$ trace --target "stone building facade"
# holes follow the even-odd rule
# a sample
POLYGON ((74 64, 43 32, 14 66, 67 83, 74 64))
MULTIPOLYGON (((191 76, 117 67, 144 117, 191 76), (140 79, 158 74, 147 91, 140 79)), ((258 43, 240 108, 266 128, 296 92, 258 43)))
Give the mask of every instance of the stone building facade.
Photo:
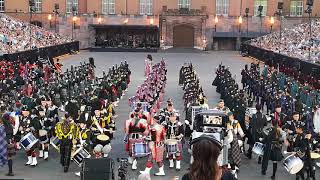
MULTIPOLYGON (((309 15, 303 12, 307 8, 305 0, 195 0, 34 0, 37 6, 37 11, 32 14, 31 21, 36 24, 60 33, 71 36, 80 41, 82 48, 88 48, 94 46, 97 25, 107 27, 111 25, 124 26, 156 26, 159 30, 159 39, 162 48, 179 47, 192 47, 202 49, 204 48, 217 50, 232 49, 237 49, 241 41, 274 31, 279 31, 280 17, 274 14, 277 10, 278 2, 283 2, 283 14, 281 23, 283 28, 288 28, 298 23, 307 22, 309 15), (257 9, 259 5, 263 6, 263 14, 260 18, 257 13, 257 9), (76 8, 75 14, 70 12, 72 3, 76 8), (54 13, 56 3, 59 7, 58 14, 54 13), (246 8, 249 8, 248 16, 245 15, 246 8), (271 16, 274 20, 274 24, 271 24, 271 16), (239 24, 239 17, 243 19, 239 24)), ((30 21, 29 0, 0 0, 0 11, 25 21, 30 21)), ((312 17, 319 17, 320 7, 320 1, 314 1, 312 17)))

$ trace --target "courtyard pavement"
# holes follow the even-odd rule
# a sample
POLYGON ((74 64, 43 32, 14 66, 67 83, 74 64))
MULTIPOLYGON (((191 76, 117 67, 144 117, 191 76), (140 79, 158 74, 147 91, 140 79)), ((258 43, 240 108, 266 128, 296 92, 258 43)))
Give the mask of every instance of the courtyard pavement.
MULTIPOLYGON (((180 68, 184 62, 192 62, 200 78, 200 81, 204 91, 209 100, 209 106, 214 107, 221 96, 215 91, 215 87, 211 86, 214 76, 215 68, 221 63, 227 66, 230 66, 232 74, 235 75, 238 82, 240 81, 240 73, 245 64, 252 62, 251 58, 244 58, 239 55, 239 52, 232 52, 228 51, 224 52, 188 53, 179 50, 179 53, 169 52, 171 53, 152 53, 155 62, 159 62, 163 57, 167 63, 168 73, 166 92, 165 99, 172 98, 174 102, 174 107, 179 110, 182 116, 181 120, 184 120, 183 103, 182 97, 183 93, 182 89, 178 85, 178 77, 180 68)), ((116 113, 119 115, 116 121, 117 127, 115 138, 112 142, 112 151, 109 156, 114 159, 121 157, 127 157, 124 147, 123 140, 124 134, 123 129, 124 121, 128 118, 128 114, 130 110, 128 104, 128 98, 134 95, 137 88, 144 80, 144 59, 148 53, 137 53, 95 52, 95 53, 84 51, 79 54, 67 57, 62 60, 64 70, 72 65, 79 65, 80 62, 87 61, 89 57, 94 57, 97 68, 95 73, 100 77, 103 70, 107 71, 113 64, 118 64, 122 61, 126 60, 130 66, 132 72, 131 83, 125 96, 120 100, 119 105, 116 109, 116 113)), ((38 166, 34 168, 24 166, 26 158, 23 150, 19 151, 14 160, 14 172, 16 176, 11 178, 3 175, 7 172, 7 167, 0 168, 0 180, 5 179, 18 179, 45 180, 76 180, 81 179, 73 174, 81 169, 72 162, 68 173, 64 173, 62 168, 59 163, 59 154, 51 147, 49 161, 44 161, 38 158, 38 166)), ((240 169, 239 180, 269 180, 272 172, 272 163, 270 163, 266 176, 260 175, 261 167, 255 158, 248 160, 243 155, 240 169)), ((168 168, 168 161, 165 161, 165 171, 168 176, 162 177, 156 177, 152 175, 152 180, 169 179, 180 179, 186 173, 189 166, 189 156, 185 147, 183 156, 182 169, 179 173, 168 168)), ((138 161, 138 171, 133 171, 129 170, 128 175, 128 180, 136 180, 140 170, 144 170, 146 159, 144 158, 138 161)), ((296 177, 287 173, 281 163, 278 169, 277 180, 290 180, 296 177)), ((156 164, 152 171, 152 174, 158 171, 156 164)), ((320 179, 319 173, 317 173, 317 179, 320 179)), ((115 169, 115 174, 117 177, 117 172, 115 169)))

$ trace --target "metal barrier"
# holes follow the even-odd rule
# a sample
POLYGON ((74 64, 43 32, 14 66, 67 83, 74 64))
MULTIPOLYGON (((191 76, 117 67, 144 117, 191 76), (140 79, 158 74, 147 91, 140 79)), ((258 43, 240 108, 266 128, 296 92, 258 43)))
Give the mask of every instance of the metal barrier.
POLYGON ((243 53, 247 53, 248 55, 258 59, 264 62, 268 65, 272 65, 283 64, 287 67, 299 67, 302 73, 309 75, 310 74, 317 78, 319 81, 320 79, 320 64, 314 63, 297 58, 291 57, 271 51, 267 50, 254 46, 251 45, 246 42, 242 44, 241 50, 243 53))
POLYGON ((43 58, 47 59, 48 58, 50 59, 63 55, 77 51, 79 51, 79 41, 74 41, 76 42, 72 42, 58 45, 45 47, 19 52, 14 53, 10 54, 3 54, 0 58, 5 60, 12 61, 20 60, 25 61, 34 62, 38 61, 39 58, 43 58))

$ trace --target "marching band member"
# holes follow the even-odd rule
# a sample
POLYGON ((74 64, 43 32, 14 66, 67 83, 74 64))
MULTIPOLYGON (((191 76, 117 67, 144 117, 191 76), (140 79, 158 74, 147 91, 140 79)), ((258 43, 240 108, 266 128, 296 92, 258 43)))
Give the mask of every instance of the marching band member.
POLYGON ((152 56, 149 54, 148 54, 146 59, 145 60, 145 77, 148 77, 152 70, 152 56))
POLYGON ((286 133, 279 127, 277 123, 276 123, 268 134, 263 140, 261 137, 260 141, 261 139, 265 145, 264 153, 262 161, 262 172, 261 170, 262 175, 265 175, 267 170, 269 160, 273 161, 273 172, 271 178, 274 179, 277 171, 277 163, 281 161, 283 158, 283 156, 281 152, 282 144, 284 142, 286 142, 286 133))
POLYGON ((293 141, 294 137, 296 134, 296 128, 298 124, 303 123, 304 126, 304 122, 298 121, 300 120, 299 113, 300 112, 294 112, 292 115, 292 120, 286 122, 286 123, 283 127, 282 129, 286 131, 288 137, 287 137, 289 144, 288 148, 287 149, 288 152, 292 152, 293 150, 293 141))
POLYGON ((133 162, 132 163, 132 169, 135 170, 137 169, 137 161, 135 157, 135 154, 134 149, 135 143, 138 143, 145 142, 145 138, 148 133, 148 125, 146 120, 139 117, 139 109, 136 109, 135 112, 129 120, 126 120, 125 124, 126 142, 126 151, 130 152, 129 153, 129 163, 133 162))
POLYGON ((280 128, 284 125, 285 125, 286 121, 286 116, 285 114, 281 112, 281 105, 277 104, 279 105, 276 105, 274 115, 272 117, 272 123, 274 127, 276 123, 280 128))
POLYGON ((72 120, 69 114, 67 113, 66 112, 63 122, 58 122, 55 127, 55 131, 56 135, 60 141, 60 162, 61 164, 64 168, 64 172, 67 172, 69 168, 70 160, 71 156, 71 152, 74 142, 78 136, 78 129, 75 123, 71 122, 72 120))
POLYGON ((300 123, 299 122, 296 126, 295 132, 296 132, 295 136, 293 140, 293 149, 295 153, 295 155, 305 162, 304 165, 304 166, 296 175, 296 180, 300 180, 300 176, 302 180, 306 179, 305 178, 304 174, 306 166, 306 161, 310 161, 311 157, 310 156, 310 150, 308 144, 308 142, 303 131, 304 126, 300 123))
POLYGON ((228 112, 229 121, 227 124, 227 131, 232 131, 233 133, 233 140, 231 143, 231 147, 229 150, 229 161, 232 171, 232 172, 236 178, 237 176, 236 168, 239 168, 241 162, 240 155, 240 147, 243 145, 239 143, 243 143, 241 139, 245 136, 245 135, 242 129, 238 120, 234 119, 233 113, 232 112, 228 112))
MULTIPOLYGON (((252 153, 252 149, 255 143, 258 142, 259 142, 259 138, 263 138, 263 129, 267 124, 267 120, 265 116, 261 111, 261 107, 258 103, 256 106, 256 110, 257 110, 256 114, 253 114, 252 117, 251 121, 249 123, 249 130, 252 136, 251 141, 251 143, 249 143, 249 147, 248 152, 246 155, 249 159, 251 159, 252 153)), ((259 155, 258 164, 261 164, 262 157, 260 156, 259 155)))
POLYGON ((153 160, 157 163, 159 168, 159 172, 154 175, 159 176, 163 176, 165 175, 164 168, 163 158, 165 146, 164 143, 166 132, 165 127, 161 125, 158 123, 160 118, 156 115, 151 122, 150 120, 149 131, 149 147, 151 150, 151 154, 149 154, 146 166, 146 168, 144 171, 140 171, 140 173, 144 174, 145 173, 150 174, 150 172, 153 166, 153 160))
MULTIPOLYGON (((23 136, 28 134, 30 131, 36 138, 39 137, 39 130, 41 129, 41 125, 39 120, 38 113, 39 112, 34 109, 31 111, 31 115, 29 115, 22 120, 21 128, 20 129, 21 133, 23 136)), ((26 152, 28 159, 26 166, 29 165, 33 166, 33 167, 37 165, 37 160, 36 155, 37 157, 36 150, 36 145, 33 145, 30 149, 26 149, 26 152)))
POLYGON ((160 112, 160 113, 162 117, 160 121, 160 123, 167 122, 169 121, 169 117, 174 115, 178 121, 179 119, 179 115, 176 109, 174 109, 172 100, 171 98, 167 100, 167 104, 166 108, 163 108, 160 112))
POLYGON ((169 140, 174 140, 177 142, 176 151, 171 152, 167 152, 169 156, 169 161, 170 163, 169 168, 174 168, 174 162, 173 157, 175 154, 176 160, 176 169, 178 172, 181 168, 182 152, 182 148, 184 133, 184 127, 182 123, 180 121, 179 123, 179 118, 176 113, 174 113, 171 111, 172 112, 169 117, 169 119, 168 121, 163 123, 164 124, 167 131, 166 136, 167 134, 166 138, 169 140))
POLYGON ((226 114, 227 114, 231 111, 230 110, 229 108, 225 106, 224 100, 220 100, 218 103, 217 107, 214 109, 216 109, 225 113, 226 114))
POLYGON ((91 116, 89 111, 86 110, 87 107, 84 105, 80 107, 80 111, 78 121, 81 122, 91 122, 91 117, 93 116, 91 116))
MULTIPOLYGON (((91 144, 92 144, 90 140, 91 139, 90 137, 91 135, 90 130, 91 129, 87 128, 87 123, 84 119, 80 119, 78 123, 78 132, 77 143, 77 147, 81 147, 85 148, 89 153, 91 149, 91 144)), ((76 172, 75 175, 80 177, 80 172, 76 172)))
POLYGON ((80 120, 78 123, 78 134, 77 141, 78 139, 77 144, 79 146, 81 146, 90 151, 91 147, 89 146, 92 144, 90 140, 91 140, 91 133, 89 128, 87 128, 87 122, 83 120, 80 120))
POLYGON ((314 151, 318 153, 317 150, 317 143, 318 143, 316 139, 312 137, 312 133, 311 131, 307 131, 306 133, 306 137, 308 148, 310 151, 310 158, 308 153, 307 156, 308 154, 307 158, 308 158, 305 163, 307 175, 307 179, 310 179, 315 180, 315 169, 316 171, 315 163, 312 156, 311 157, 311 152, 314 151))
POLYGON ((49 149, 50 139, 52 134, 51 132, 53 128, 53 122, 45 116, 45 111, 41 109, 40 108, 39 115, 39 120, 42 128, 39 131, 39 138, 40 142, 39 147, 39 158, 44 158, 44 160, 48 160, 49 154, 49 149))

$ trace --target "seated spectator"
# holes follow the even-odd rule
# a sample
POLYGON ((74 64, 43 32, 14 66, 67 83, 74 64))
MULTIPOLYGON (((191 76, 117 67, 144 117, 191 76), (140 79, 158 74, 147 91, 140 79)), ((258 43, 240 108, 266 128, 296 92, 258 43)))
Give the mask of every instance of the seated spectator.
POLYGON ((253 45, 268 50, 280 53, 288 56, 305 60, 309 60, 313 62, 320 62, 320 21, 318 20, 314 20, 311 25, 312 29, 312 37, 310 38, 309 32, 310 28, 308 23, 298 25, 290 29, 286 29, 282 30, 282 35, 280 40, 280 32, 275 32, 252 40, 251 45, 253 45), (310 59, 309 56, 309 48, 310 50, 310 59))
POLYGON ((25 51, 31 49, 57 45, 67 43, 72 41, 71 38, 63 37, 58 34, 53 33, 46 30, 40 27, 33 25, 31 27, 31 36, 30 33, 30 28, 29 24, 18 20, 6 15, 7 14, 0 13, 0 54, 10 54, 21 51, 25 51))

